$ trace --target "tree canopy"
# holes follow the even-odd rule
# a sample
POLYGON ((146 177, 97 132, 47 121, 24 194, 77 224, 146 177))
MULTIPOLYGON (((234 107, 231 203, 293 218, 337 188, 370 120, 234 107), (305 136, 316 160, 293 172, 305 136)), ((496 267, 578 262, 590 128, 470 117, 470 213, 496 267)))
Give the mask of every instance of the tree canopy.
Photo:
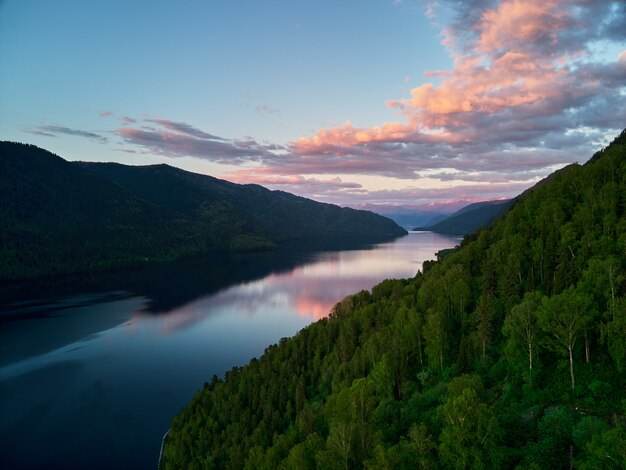
POLYGON ((164 448, 162 468, 341 468, 626 468, 626 374, 626 281, 626 131, 584 165, 570 165, 516 200, 508 212, 491 227, 465 237, 459 248, 426 265, 413 279, 385 281, 369 291, 358 292, 337 304, 330 316, 303 329, 298 335, 267 348, 263 356, 206 384, 174 420, 164 448))

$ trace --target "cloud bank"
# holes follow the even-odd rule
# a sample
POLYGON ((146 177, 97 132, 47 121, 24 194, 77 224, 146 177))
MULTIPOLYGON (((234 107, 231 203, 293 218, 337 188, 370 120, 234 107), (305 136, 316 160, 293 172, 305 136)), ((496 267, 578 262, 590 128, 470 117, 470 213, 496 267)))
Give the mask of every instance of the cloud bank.
POLYGON ((279 145, 258 143, 253 138, 237 139, 227 139, 203 131, 189 124, 165 119, 145 119, 141 121, 125 117, 121 122, 125 125, 114 132, 123 139, 125 143, 140 147, 156 154, 171 157, 194 157, 225 164, 241 164, 253 162, 259 162, 273 158, 278 151, 285 150, 279 145))
POLYGON ((400 122, 387 122, 375 128, 359 128, 349 124, 319 131, 315 135, 299 139, 292 147, 297 154, 323 156, 330 162, 339 157, 344 161, 354 158, 366 161, 377 159, 396 163, 406 177, 424 167, 450 167, 460 171, 506 171, 510 169, 530 171, 567 163, 577 158, 588 158, 590 152, 620 130, 626 122, 626 50, 611 60, 593 55, 594 47, 614 41, 626 48, 626 5, 622 2, 597 2, 586 0, 506 0, 498 2, 480 0, 471 2, 451 1, 428 5, 432 16, 438 10, 453 18, 443 29, 443 42, 452 56, 454 65, 451 70, 426 72, 424 77, 440 79, 439 83, 427 82, 413 89, 409 98, 387 102, 405 118, 400 122))
MULTIPOLYGON (((114 133, 132 150, 168 157, 194 157, 231 166, 225 175, 236 182, 252 182, 346 205, 369 202, 395 204, 416 203, 442 198, 451 199, 462 194, 474 198, 511 197, 555 169, 575 161, 584 161, 626 125, 626 5, 624 1, 562 0, 441 0, 426 4, 425 15, 441 29, 442 43, 453 60, 449 70, 424 71, 424 81, 403 98, 391 99, 385 104, 397 112, 398 120, 364 128, 348 122, 279 146, 249 138, 234 139, 217 136, 184 122, 162 119, 123 117, 114 133), (396 182, 386 189, 369 188, 362 180, 383 176, 396 182), (433 180, 441 184, 433 189, 433 180)), ((97 134, 54 126, 41 126, 32 131, 46 135, 63 133, 97 139, 97 134)), ((276 110, 266 105, 256 107, 258 113, 273 114, 276 110)))

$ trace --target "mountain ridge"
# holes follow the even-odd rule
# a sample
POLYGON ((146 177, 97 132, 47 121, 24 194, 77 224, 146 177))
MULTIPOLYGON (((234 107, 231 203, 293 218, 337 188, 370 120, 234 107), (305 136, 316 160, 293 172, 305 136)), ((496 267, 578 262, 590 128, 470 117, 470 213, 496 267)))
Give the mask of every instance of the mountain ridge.
POLYGON ((275 192, 257 185, 239 185, 209 176, 189 172, 167 165, 135 167, 114 163, 70 162, 34 145, 0 141, 0 280, 24 279, 47 275, 105 270, 174 259, 203 253, 226 251, 236 252, 272 249, 284 241, 331 237, 351 239, 361 242, 379 242, 403 235, 407 232, 390 220, 376 214, 317 202, 283 192, 275 192))
POLYGON ((497 200, 473 203, 466 206, 449 216, 433 224, 421 227, 417 227, 412 230, 418 231, 430 231, 450 235, 465 235, 474 231, 482 227, 488 226, 498 217, 504 213, 513 202, 513 199, 497 200))

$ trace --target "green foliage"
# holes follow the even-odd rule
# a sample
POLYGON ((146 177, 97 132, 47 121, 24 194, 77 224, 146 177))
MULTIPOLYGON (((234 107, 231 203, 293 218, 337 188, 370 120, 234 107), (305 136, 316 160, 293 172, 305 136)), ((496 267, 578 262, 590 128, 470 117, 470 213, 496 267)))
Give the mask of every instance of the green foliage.
POLYGON ((624 373, 626 366, 626 298, 618 298, 611 306, 605 314, 606 321, 601 325, 602 337, 607 343, 609 352, 620 372, 624 373))
POLYGON ((406 449, 407 459, 406 466, 421 469, 433 469, 437 467, 436 456, 436 445, 431 435, 429 434, 425 424, 421 423, 419 424, 413 424, 409 430, 408 437, 405 441, 404 448, 406 449))
POLYGON ((528 445, 524 460, 530 467, 547 468, 570 468, 573 442, 572 439, 573 417, 572 412, 563 406, 548 408, 545 414, 538 423, 538 441, 528 445))
POLYGON ((502 330, 507 339, 505 352, 509 360, 512 367, 516 366, 522 357, 527 366, 527 380, 532 387, 533 364, 537 362, 538 345, 540 336, 540 328, 537 313, 539 307, 541 303, 541 294, 537 292, 528 292, 524 297, 523 301, 512 308, 509 315, 505 318, 502 330))
POLYGON ((619 423, 616 427, 594 435, 587 444, 584 452, 578 463, 578 467, 582 469, 612 469, 616 470, 626 468, 626 427, 623 423, 619 423))
POLYGON ((430 310, 428 314, 425 326, 423 331, 426 342, 426 353, 428 357, 431 368, 436 370, 437 368, 442 375, 444 370, 444 360, 447 341, 446 324, 445 319, 442 313, 430 310))
POLYGON ((620 401, 626 397, 624 368, 626 364, 626 130, 612 145, 597 154, 585 165, 564 168, 521 196, 491 228, 466 237, 459 248, 424 266, 424 272, 409 280, 387 280, 367 292, 356 293, 337 304, 329 317, 309 326, 293 337, 268 348, 262 357, 203 388, 174 421, 165 445, 163 468, 430 468, 626 468, 626 419, 620 401))
POLYGON ((588 297, 572 288, 544 300, 538 312, 539 322, 542 329, 550 336, 550 344, 554 350, 561 352, 568 357, 570 367, 571 389, 575 389, 574 360, 574 347, 589 325, 591 320, 591 303, 588 297))
POLYGON ((573 440, 577 448, 581 450, 585 449, 588 443, 590 443, 594 436, 598 435, 610 429, 607 423, 603 420, 594 416, 585 416, 576 424, 573 430, 572 435, 573 440))
POLYGON ((465 469, 474 468, 496 468, 500 466, 500 455, 499 442, 502 432, 499 424, 492 411, 483 403, 478 398, 476 391, 472 388, 465 388, 460 394, 451 396, 441 409, 440 418, 443 423, 440 439, 439 454, 443 462, 451 468, 465 469))

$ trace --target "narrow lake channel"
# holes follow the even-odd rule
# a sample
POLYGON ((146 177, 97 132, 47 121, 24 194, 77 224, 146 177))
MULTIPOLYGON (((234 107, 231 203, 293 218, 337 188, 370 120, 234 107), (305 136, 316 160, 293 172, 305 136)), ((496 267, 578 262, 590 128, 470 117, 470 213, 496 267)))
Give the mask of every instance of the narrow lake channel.
POLYGON ((15 469, 38 468, 156 468, 162 438, 173 417, 203 383, 262 354, 266 347, 327 315, 334 304, 347 295, 372 287, 383 279, 413 277, 425 260, 434 258, 437 251, 454 246, 460 240, 427 232, 416 232, 392 242, 349 250, 308 252, 291 249, 273 253, 151 268, 133 275, 113 277, 101 283, 56 293, 3 306, 0 312, 0 467, 15 469))

